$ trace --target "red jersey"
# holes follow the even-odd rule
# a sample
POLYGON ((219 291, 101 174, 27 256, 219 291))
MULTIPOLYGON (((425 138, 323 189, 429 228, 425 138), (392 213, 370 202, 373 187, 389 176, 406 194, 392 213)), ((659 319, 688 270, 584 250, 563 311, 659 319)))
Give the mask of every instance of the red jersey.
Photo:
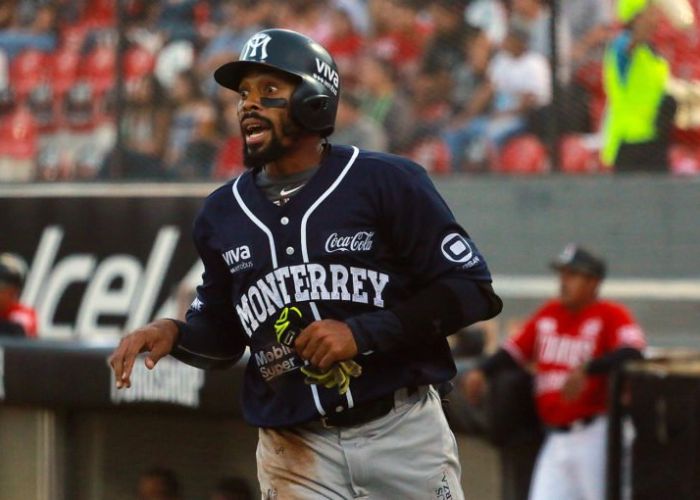
POLYGON ((642 350, 645 346, 645 339, 642 331, 624 306, 608 301, 597 301, 580 311, 574 312, 567 309, 556 299, 547 303, 530 319, 519 333, 506 341, 504 348, 521 364, 535 363, 535 398, 540 419, 547 425, 566 425, 578 419, 606 412, 607 379, 606 375, 589 375, 582 394, 574 401, 564 401, 560 391, 570 372, 587 361, 622 347, 631 347, 642 350))
POLYGON ((18 303, 15 303, 5 311, 0 313, 0 319, 21 325, 23 328, 27 337, 37 337, 37 323, 36 312, 31 308, 18 303))

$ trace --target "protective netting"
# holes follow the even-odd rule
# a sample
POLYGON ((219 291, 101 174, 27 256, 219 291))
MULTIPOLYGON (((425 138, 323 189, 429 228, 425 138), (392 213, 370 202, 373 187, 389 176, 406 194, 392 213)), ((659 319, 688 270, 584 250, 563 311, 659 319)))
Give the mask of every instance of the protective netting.
MULTIPOLYGON (((282 27, 304 32, 327 47, 339 63, 343 88, 336 132, 330 141, 409 155, 433 173, 471 172, 540 173, 555 171, 586 173, 610 172, 599 159, 605 144, 606 95, 604 61, 606 46, 619 48, 615 60, 624 73, 637 65, 629 49, 648 40, 671 69, 661 93, 674 98, 652 103, 652 116, 638 120, 654 121, 651 135, 640 132, 631 140, 651 143, 648 150, 632 151, 632 166, 654 157, 651 170, 684 174, 700 172, 700 69, 700 32, 692 14, 700 3, 696 0, 654 0, 626 3, 642 5, 646 10, 631 17, 615 0, 569 0, 553 3, 542 0, 443 0, 428 2, 413 0, 169 0, 157 1, 129 0, 18 0, 3 2, 0 15, 0 181, 37 181, 111 179, 216 180, 231 178, 243 169, 235 93, 216 86, 210 74, 222 63, 234 59, 249 36, 264 27, 282 27)), ((652 91, 637 86, 629 92, 635 101, 652 91)), ((617 114, 635 114, 628 106, 617 114)))

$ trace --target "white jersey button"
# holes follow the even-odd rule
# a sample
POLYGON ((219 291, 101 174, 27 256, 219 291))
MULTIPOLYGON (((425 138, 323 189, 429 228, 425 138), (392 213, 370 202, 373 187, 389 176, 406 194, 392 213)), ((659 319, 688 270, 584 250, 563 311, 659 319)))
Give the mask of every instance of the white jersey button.
POLYGON ((281 224, 284 225, 288 225, 289 222, 289 218, 287 217, 282 217, 280 220, 281 224))
POLYGON ((335 409, 336 412, 339 413, 343 411, 344 410, 343 406, 337 406, 335 409))
POLYGON ((289 246, 291 247, 287 247, 286 250, 287 255, 293 255, 295 251, 293 247, 289 246))

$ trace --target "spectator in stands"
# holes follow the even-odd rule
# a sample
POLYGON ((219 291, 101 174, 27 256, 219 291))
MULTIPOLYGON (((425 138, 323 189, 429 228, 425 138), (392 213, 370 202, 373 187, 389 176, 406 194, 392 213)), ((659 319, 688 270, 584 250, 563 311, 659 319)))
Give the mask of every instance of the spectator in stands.
POLYGON ((367 45, 367 49, 374 55, 390 63, 397 74, 405 78, 411 78, 417 72, 420 66, 428 34, 428 27, 421 24, 419 14, 420 3, 414 0, 383 0, 378 2, 373 2, 373 10, 375 14, 376 33, 374 37, 367 45))
POLYGON ((562 10, 561 14, 570 28, 572 41, 571 56, 574 66, 579 66, 589 61, 600 61, 605 45, 610 39, 614 20, 610 2, 606 0, 568 0, 561 4, 562 10))
POLYGON ((217 109, 219 113, 219 128, 223 131, 224 137, 216 157, 212 178, 219 180, 227 180, 236 177, 246 170, 243 161, 243 154, 244 142, 241 133, 237 107, 239 100, 239 94, 229 91, 218 85, 217 100, 217 109))
POLYGON ((166 153, 166 163, 176 178, 210 178, 217 147, 216 124, 216 112, 211 102, 205 99, 198 80, 192 70, 179 73, 170 92, 170 99, 175 107, 173 113, 166 153))
MULTIPOLYGON (((529 37, 528 44, 530 49, 548 58, 552 57, 551 36, 551 11, 546 5, 544 0, 512 0, 512 23, 527 31, 529 37)), ((557 69, 556 73, 558 81, 567 82, 571 73, 571 30, 568 24, 568 19, 564 16, 560 16, 557 20, 557 69)))
POLYGON ((551 78, 550 69, 546 59, 540 54, 528 49, 529 34, 514 24, 510 29, 502 48, 495 56, 489 66, 487 79, 479 88, 464 110, 453 121, 453 125, 443 134, 451 152, 453 169, 458 170, 464 168, 465 158, 465 151, 470 150, 469 163, 480 163, 484 161, 488 150, 498 148, 509 138, 525 130, 529 113, 549 103, 551 99, 551 78))
POLYGON ((369 118, 362 113, 361 106, 361 100, 356 94, 349 92, 344 92, 340 101, 336 121, 335 130, 331 140, 338 144, 354 145, 364 149, 379 151, 386 151, 388 143, 386 135, 381 126, 375 121, 369 118))
POLYGON ((670 72, 669 63, 654 51, 650 44, 658 19, 662 14, 661 10, 647 0, 619 0, 617 14, 626 27, 606 50, 603 69, 607 106, 603 135, 602 162, 608 166, 615 166, 616 171, 665 171, 667 167, 668 138, 677 103, 666 93, 670 72))
POLYGON ((359 93, 362 112, 382 126, 388 137, 389 152, 403 152, 410 142, 410 136, 415 125, 411 105, 402 89, 398 86, 396 76, 388 63, 376 57, 365 55, 359 65, 358 72, 361 84, 359 93))
POLYGON ((135 46, 142 47, 151 53, 156 54, 162 47, 166 40, 166 34, 159 29, 158 22, 160 14, 160 7, 158 2, 145 2, 140 10, 128 19, 125 28, 125 34, 128 42, 135 46))
POLYGON ((3 253, 0 257, 0 335, 37 337, 37 321, 35 311, 31 308, 21 304, 19 299, 26 272, 26 266, 20 258, 13 254, 3 253))
POLYGON ((325 46, 326 42, 332 37, 332 25, 329 19, 329 10, 327 1, 310 0, 288 0, 284 2, 277 2, 272 12, 272 21, 275 25, 296 31, 305 34, 325 46))
POLYGON ((196 0, 161 0, 157 3, 160 8, 158 20, 158 26, 165 34, 169 40, 186 40, 194 42, 197 38, 197 34, 194 21, 194 9, 196 4, 196 0))
POLYGON ((169 116, 162 88, 156 78, 152 75, 148 75, 137 80, 127 87, 126 104, 121 116, 122 121, 121 125, 123 153, 120 165, 112 165, 113 169, 110 173, 112 177, 119 177, 140 179, 145 178, 163 178, 166 174, 162 160, 168 136, 169 116))
POLYGON ((331 36, 324 45, 334 58, 339 69, 340 74, 343 75, 344 84, 347 84, 348 78, 352 78, 354 68, 361 54, 361 50, 363 45, 363 39, 361 34, 355 25, 350 11, 346 7, 336 6, 331 9, 330 13, 330 17, 332 28, 331 36))
POLYGON ((216 92, 217 86, 211 76, 214 70, 224 63, 236 59, 245 42, 255 33, 263 28, 263 26, 270 14, 271 3, 267 1, 256 1, 252 0, 238 1, 227 0, 221 3, 219 8, 220 26, 214 36, 206 45, 199 57, 197 63, 197 73, 207 80, 207 89, 209 95, 216 92))
POLYGON ((414 116, 423 128, 437 130, 443 127, 448 120, 451 114, 450 95, 442 93, 439 81, 437 81, 431 74, 421 70, 415 77, 412 83, 412 100, 414 116))
POLYGON ((468 24, 477 28, 483 31, 490 43, 496 45, 500 45, 504 39, 507 32, 508 24, 508 19, 507 12, 501 0, 473 0, 468 3, 465 13, 465 17, 468 24))
POLYGON ((209 500, 253 500, 254 498, 253 492, 247 481, 241 478, 233 477, 228 477, 220 479, 210 496, 209 500))
POLYGON ((140 475, 138 480, 136 496, 138 500, 181 500, 181 488, 177 477, 173 471, 169 469, 161 467, 154 467, 147 470, 140 475))
POLYGON ((437 82, 441 93, 449 95, 453 87, 452 72, 464 59, 464 53, 467 40, 475 28, 467 25, 464 19, 465 0, 440 0, 430 3, 429 11, 433 25, 433 32, 423 55, 422 66, 422 71, 433 75, 437 82))
POLYGON ((481 30, 474 30, 465 41, 466 46, 464 59, 454 68, 453 75, 454 84, 451 95, 451 104, 455 113, 459 113, 466 108, 478 89, 485 83, 488 77, 488 69, 492 55, 492 44, 486 33, 481 30))

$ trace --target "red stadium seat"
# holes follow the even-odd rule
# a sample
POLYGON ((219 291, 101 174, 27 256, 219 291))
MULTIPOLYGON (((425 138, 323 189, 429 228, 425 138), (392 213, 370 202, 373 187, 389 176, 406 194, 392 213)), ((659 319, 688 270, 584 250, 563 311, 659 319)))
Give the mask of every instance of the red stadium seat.
POLYGON ((103 27, 113 27, 116 23, 116 3, 112 0, 92 0, 86 3, 86 7, 84 13, 84 21, 92 26, 96 28, 103 27))
POLYGON ((435 137, 430 137, 422 140, 414 146, 409 155, 412 160, 421 165, 432 174, 446 174, 451 172, 450 159, 450 154, 449 150, 443 141, 435 137))
POLYGON ((599 151, 589 147, 583 137, 579 135, 568 135, 563 138, 560 143, 560 167, 562 172, 573 174, 578 174, 597 173, 602 171, 602 166, 599 157, 599 151))
POLYGON ((57 50, 50 59, 51 83, 54 93, 58 97, 62 96, 77 82, 80 60, 80 55, 78 51, 68 47, 57 50))
POLYGON ((81 64, 81 76, 87 80, 90 84, 93 92, 98 95, 102 95, 114 86, 116 77, 115 51, 110 47, 106 46, 102 46, 96 48, 87 55, 81 64))
POLYGON ((547 152, 543 143, 535 135, 527 134, 512 139, 508 141, 497 156, 495 161, 494 170, 497 172, 511 174, 541 174, 549 171, 549 162, 547 152))
POLYGON ((585 64, 576 70, 575 79, 586 91, 596 96, 604 96, 602 62, 598 61, 592 61, 585 64))
POLYGON ((11 64, 10 73, 10 83, 17 98, 22 100, 37 86, 44 82, 48 77, 46 60, 48 56, 43 52, 33 49, 29 49, 23 51, 15 57, 11 64))
POLYGON ((675 144, 669 150, 668 158, 669 158, 670 171, 675 175, 700 175, 700 147, 692 148, 688 146, 675 144))
POLYGON ((137 80, 153 72, 155 65, 155 56, 147 50, 139 46, 134 46, 127 51, 124 55, 123 67, 125 81, 130 81, 137 80))
POLYGON ((31 112, 26 108, 22 106, 9 116, 0 120, 0 156, 6 156, 15 159, 31 159, 36 155, 37 149, 37 126, 31 112))

